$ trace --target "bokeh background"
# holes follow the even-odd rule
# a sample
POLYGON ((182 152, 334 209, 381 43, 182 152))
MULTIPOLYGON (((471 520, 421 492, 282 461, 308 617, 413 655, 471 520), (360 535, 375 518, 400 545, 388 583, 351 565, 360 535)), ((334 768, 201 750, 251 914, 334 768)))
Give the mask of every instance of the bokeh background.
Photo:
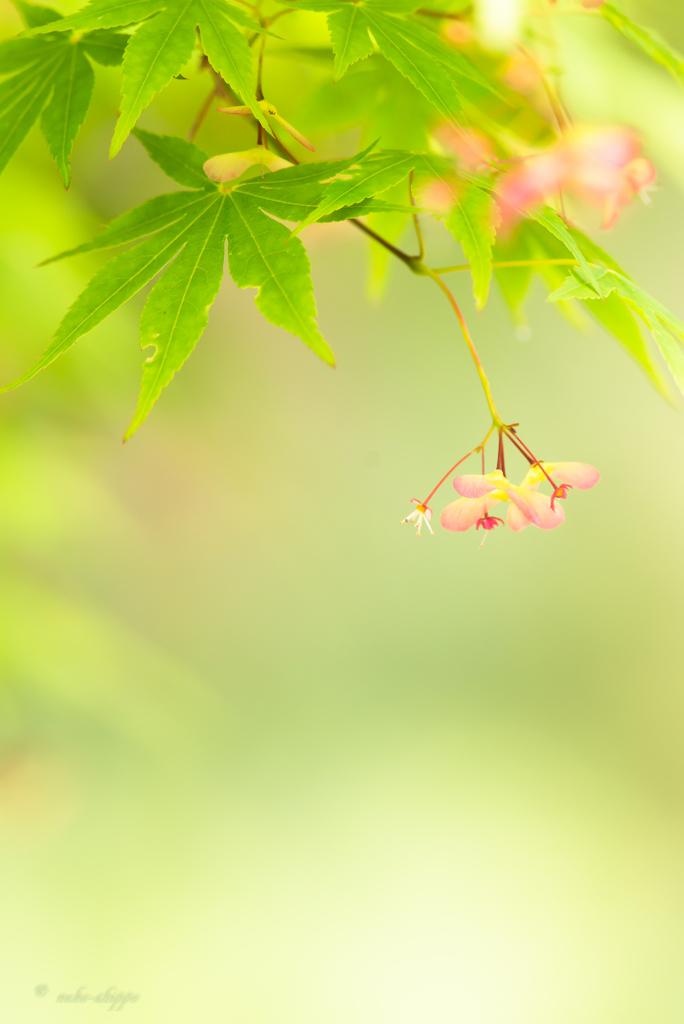
MULTIPOLYGON (((7 1024, 100 1019, 106 1005, 59 1005, 57 994, 114 989, 139 996, 121 1011, 147 1024, 611 1024, 680 1024, 684 1010, 684 754, 683 589, 684 424, 608 337, 571 331, 537 291, 530 306, 531 339, 520 342, 498 296, 478 318, 464 277, 454 280, 505 415, 522 423, 526 440, 547 459, 590 461, 603 473, 596 491, 569 496, 562 530, 493 533, 482 550, 474 534, 422 536, 396 521, 486 429, 486 411, 472 367, 437 290, 397 268, 382 305, 366 299, 366 244, 345 224, 307 232, 322 326, 340 362, 335 373, 257 315, 251 296, 226 282, 196 352, 133 441, 120 446, 139 388, 138 302, 131 303, 30 384, 0 401, 0 1005, 7 1024)), ((66 195, 40 135, 34 132, 4 174, 0 196, 1 372, 5 381, 29 364, 99 261, 91 255, 39 270, 34 265, 140 200, 172 187, 131 139, 113 165, 106 163, 119 72, 106 69, 74 160, 74 184, 66 195)), ((580 117, 639 126, 661 176, 651 209, 630 208, 606 244, 642 285, 683 316, 684 93, 593 19, 566 19, 561 37, 570 72, 565 93, 580 117)), ((175 82, 143 123, 156 130, 185 133, 207 83, 175 82)), ((645 1, 629 10, 684 47, 684 18, 677 4, 645 1)), ((197 140, 211 152, 250 144, 246 128, 224 125, 216 115, 197 140)), ((429 237, 435 264, 458 260, 456 247, 435 229, 429 237)), ((284 109, 297 114, 296 90, 283 73, 284 109)), ((17 16, 3 4, 3 32, 16 31, 17 16)), ((329 143, 350 151, 353 133, 329 143)))

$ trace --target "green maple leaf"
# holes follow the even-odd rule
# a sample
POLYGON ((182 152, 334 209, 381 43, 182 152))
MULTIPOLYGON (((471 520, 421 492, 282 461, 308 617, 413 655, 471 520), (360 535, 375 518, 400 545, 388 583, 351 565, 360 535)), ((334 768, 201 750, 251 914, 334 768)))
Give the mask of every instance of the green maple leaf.
POLYGON ((353 161, 349 161, 328 179, 320 183, 324 185, 323 194, 317 208, 309 214, 294 232, 296 234, 310 224, 328 217, 336 211, 359 203, 369 198, 374 197, 406 178, 410 172, 422 159, 422 155, 400 151, 385 150, 377 153, 364 154, 353 161))
POLYGON ((0 44, 0 74, 8 76, 0 83, 0 171, 4 168, 37 119, 41 116, 41 128, 66 186, 70 180, 70 158, 75 138, 85 118, 92 95, 94 75, 90 59, 109 64, 120 62, 128 37, 117 33, 89 33, 77 40, 59 34, 56 27, 62 23, 59 14, 50 8, 22 2, 17 5, 28 26, 47 33, 37 38, 20 37, 0 44))
POLYGON ((503 294, 517 321, 524 320, 521 314, 523 302, 534 274, 543 278, 554 303, 575 326, 582 327, 572 306, 580 307, 605 330, 614 337, 644 372, 658 392, 669 399, 670 390, 640 330, 633 308, 613 289, 607 289, 602 276, 606 270, 614 271, 627 280, 627 276, 609 255, 577 229, 566 226, 574 242, 586 260, 590 263, 595 284, 591 284, 582 268, 578 266, 568 278, 568 267, 542 262, 569 258, 570 254, 566 244, 539 223, 531 220, 523 220, 508 241, 498 240, 493 251, 494 262, 521 260, 540 261, 534 266, 504 268, 496 267, 494 272, 503 294), (571 291, 570 284, 580 281, 582 285, 571 291))
POLYGON ((492 272, 492 248, 495 238, 495 229, 493 223, 493 203, 491 195, 474 185, 466 189, 457 199, 445 219, 446 226, 457 241, 461 244, 464 254, 470 265, 473 287, 477 308, 482 310, 487 300, 492 272))
POLYGON ((611 4, 607 3, 600 6, 600 14, 621 34, 635 44, 651 59, 665 67, 680 83, 684 85, 684 60, 654 33, 634 23, 624 14, 611 4))
POLYGON ((122 64, 125 49, 130 39, 129 35, 124 33, 105 30, 95 30, 82 37, 81 46, 85 53, 99 64, 105 66, 118 66, 122 64))
MULTIPOLYGON (((351 179, 350 169, 352 165, 359 168, 359 176, 363 175, 365 168, 369 168, 372 175, 375 165, 367 150, 355 157, 336 161, 322 161, 290 168, 268 175, 263 179, 255 177, 240 185, 240 194, 253 197, 263 210, 283 220, 297 222, 305 222, 342 220, 375 212, 386 212, 393 211, 412 212, 411 207, 383 202, 375 198, 376 192, 371 188, 333 203, 323 207, 330 185, 337 180, 347 181, 351 179)), ((401 154, 407 158, 406 165, 410 170, 410 164, 419 158, 412 154, 401 154)), ((381 162, 386 169, 396 161, 392 155, 390 160, 381 162)), ((384 191, 384 187, 379 187, 376 191, 384 191)), ((400 176, 405 177, 407 169, 400 176)))
MULTIPOLYGON (((667 310, 664 306, 624 275, 612 269, 602 268, 594 271, 601 298, 605 301, 610 300, 636 312, 649 329, 680 390, 684 393, 684 323, 667 310)), ((599 297, 589 283, 582 267, 574 268, 561 286, 548 296, 548 300, 553 302, 574 298, 597 301, 599 297)))
POLYGON ((359 4, 349 4, 339 10, 328 15, 327 22, 335 55, 334 72, 335 81, 341 79, 350 65, 371 55, 374 51, 374 45, 368 30, 369 25, 359 4))
MULTIPOLYGON (((126 49, 123 62, 121 110, 110 148, 110 157, 114 156, 130 133, 142 111, 151 101, 181 70, 192 54, 196 40, 196 28, 200 33, 203 49, 212 67, 244 101, 265 129, 272 132, 268 122, 256 99, 252 69, 252 54, 242 30, 246 23, 255 31, 260 31, 259 25, 246 19, 243 11, 225 0, 99 0, 92 0, 83 10, 59 22, 58 31, 110 28, 140 23, 126 49)), ((48 31, 49 26, 38 26, 32 30, 34 34, 48 31)))
POLYGON ((202 214, 194 219, 181 251, 152 289, 145 305, 140 324, 141 348, 154 347, 154 354, 145 360, 137 409, 123 440, 128 439, 144 421, 161 392, 189 356, 207 324, 209 310, 218 292, 223 274, 227 228, 226 215, 230 197, 215 193, 201 201, 202 214))
POLYGON ((380 211, 409 211, 411 207, 381 202, 363 184, 364 178, 376 178, 379 165, 386 174, 392 166, 403 174, 420 156, 393 153, 373 154, 369 150, 350 158, 291 167, 260 178, 245 178, 223 188, 207 178, 202 168, 208 157, 193 144, 179 138, 162 136, 136 128, 133 132, 167 174, 189 190, 160 195, 115 219, 94 240, 51 258, 46 263, 80 253, 134 243, 102 266, 71 306, 45 352, 27 372, 1 390, 8 390, 28 381, 161 273, 148 297, 141 319, 141 345, 156 349, 143 365, 143 377, 137 410, 125 437, 130 437, 144 421, 161 392, 188 357, 205 328, 209 311, 222 281, 226 241, 230 274, 237 286, 258 288, 254 303, 267 320, 301 338, 324 361, 334 366, 333 354, 318 330, 309 261, 301 241, 269 213, 284 219, 301 220, 312 213, 333 221, 380 211), (355 186, 332 203, 328 195, 332 184, 350 185, 346 173, 350 170, 355 186))
POLYGON ((315 320, 316 313, 308 258, 299 239, 291 239, 287 228, 263 214, 252 196, 242 196, 238 188, 229 195, 228 212, 228 251, 230 274, 239 287, 258 287, 259 292, 255 300, 257 307, 268 320, 298 336, 325 361, 334 366, 333 355, 317 328, 315 320))
POLYGON ((335 79, 341 78, 350 65, 374 52, 374 42, 380 51, 394 66, 447 120, 454 121, 454 115, 461 109, 464 96, 471 99, 482 95, 483 91, 496 92, 495 88, 467 57, 444 43, 437 35, 418 20, 408 15, 420 5, 409 0, 405 3, 388 0, 367 0, 353 4, 323 0, 302 0, 302 2, 290 2, 287 6, 328 12, 328 25, 335 55, 335 79))
POLYGON ((599 288, 590 265, 572 233, 561 217, 551 207, 545 206, 530 213, 533 218, 561 241, 572 255, 578 261, 585 272, 588 280, 595 289, 596 294, 600 294, 599 288))
POLYGON ((70 159, 74 140, 85 119, 91 100, 94 83, 94 72, 82 46, 72 44, 65 58, 60 64, 55 76, 52 97, 43 111, 41 119, 41 128, 66 186, 70 183, 70 159))
POLYGON ((309 262, 301 241, 291 238, 289 229, 264 212, 272 201, 280 209, 277 192, 310 198, 314 209, 326 187, 321 180, 353 163, 356 158, 288 169, 269 176, 274 181, 269 195, 269 181, 247 180, 224 190, 200 171, 207 158, 194 144, 136 129, 135 133, 161 167, 180 184, 190 186, 189 190, 158 196, 116 219, 94 240, 53 258, 58 259, 77 253, 135 243, 103 265, 69 309, 45 352, 25 374, 2 389, 8 391, 33 377, 161 273, 148 298, 141 319, 141 344, 156 349, 144 363, 140 399, 126 439, 142 424, 159 395, 186 360, 206 326, 209 309, 221 285, 227 240, 230 275, 239 287, 257 287, 256 306, 269 321, 300 337, 323 360, 334 365, 332 353, 318 330, 309 262))

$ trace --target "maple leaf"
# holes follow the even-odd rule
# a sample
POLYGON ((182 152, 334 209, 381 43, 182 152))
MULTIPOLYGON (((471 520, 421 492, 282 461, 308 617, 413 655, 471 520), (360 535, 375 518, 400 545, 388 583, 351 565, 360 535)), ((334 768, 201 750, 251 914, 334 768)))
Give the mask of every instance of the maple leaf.
POLYGON ((462 109, 464 98, 475 99, 487 92, 497 94, 499 90, 475 65, 469 58, 448 45, 412 14, 421 4, 408 0, 362 0, 353 4, 338 0, 288 0, 288 6, 327 13, 328 26, 335 55, 335 78, 340 79, 352 64, 371 55, 376 47, 447 120, 454 121, 455 114, 462 109))
POLYGON ((66 186, 70 183, 70 159, 74 140, 85 118, 92 96, 94 76, 91 60, 108 65, 120 63, 129 37, 121 33, 92 31, 79 38, 62 36, 56 29, 62 19, 59 13, 48 7, 18 1, 17 6, 27 25, 46 33, 36 38, 19 37, 0 43, 0 75, 6 76, 0 84, 0 172, 4 168, 37 119, 41 116, 41 128, 66 186))
POLYGON ((456 240, 460 242, 464 254, 469 263, 473 282, 473 291, 478 309, 482 309, 486 303, 492 271, 492 248, 495 238, 495 230, 493 220, 493 201, 487 192, 475 185, 470 185, 456 199, 453 206, 445 218, 445 224, 456 240))
POLYGON ((623 274, 612 268, 595 268, 592 283, 582 267, 572 269, 561 286, 548 296, 548 301, 554 302, 575 299, 589 301, 599 309, 601 298, 604 302, 612 300, 615 307, 634 311, 648 328, 679 389, 684 393, 684 322, 672 314, 660 303, 623 274))
POLYGON ((625 14, 609 3, 604 3, 599 10, 600 14, 621 34, 635 44, 649 57, 666 68, 680 83, 684 85, 684 59, 655 34, 630 20, 625 14))
MULTIPOLYGON (((118 152, 145 107, 181 70, 193 53, 198 29, 204 52, 211 66, 244 101, 267 132, 272 132, 268 121, 257 101, 252 72, 252 54, 243 32, 246 26, 259 33, 260 25, 245 16, 244 11, 226 0, 99 0, 94 0, 79 12, 60 21, 56 31, 80 31, 138 24, 124 55, 121 108, 110 149, 110 158, 118 152)), ((34 35, 49 32, 49 26, 39 25, 31 30, 34 35)))
MULTIPOLYGON (((615 289, 609 288, 602 278, 606 270, 613 271, 625 282, 636 288, 619 265, 602 249, 576 228, 566 228, 573 243, 591 264, 594 283, 590 283, 585 271, 580 266, 569 276, 567 267, 557 264, 571 253, 564 241, 538 221, 524 220, 519 224, 513 237, 507 241, 498 240, 493 251, 494 262, 514 260, 531 261, 536 265, 511 268, 497 268, 494 272, 504 297, 519 322, 522 304, 534 274, 541 276, 550 292, 548 299, 577 326, 581 327, 569 304, 577 304, 614 337, 641 368, 655 388, 669 400, 670 390, 650 349, 642 335, 634 315, 639 310, 615 289)), ((682 384, 684 363, 672 366, 674 377, 682 384)), ((652 309, 646 313, 645 322, 655 313, 652 309)), ((663 307, 659 307, 660 314, 670 316, 663 307)))
MULTIPOLYGON (((362 175, 366 153, 347 159, 290 167, 262 178, 239 179, 227 189, 210 180, 202 170, 208 156, 190 142, 137 129, 133 132, 166 174, 188 189, 155 197, 114 220, 96 239, 49 259, 45 264, 75 254, 135 243, 114 257, 97 272, 64 317, 46 351, 27 372, 2 390, 8 390, 28 381, 161 273, 146 301, 140 327, 142 347, 154 346, 154 353, 145 360, 138 407, 125 437, 130 437, 144 421, 157 398, 188 357, 207 324, 208 312, 221 285, 227 241, 229 273, 238 287, 257 287, 256 306, 268 321, 298 336, 324 361, 334 366, 333 354, 318 330, 309 261, 302 243, 274 216, 299 221, 318 209, 332 180, 343 177, 352 165, 362 175)), ((378 210, 409 209, 398 205, 365 201, 323 210, 334 220, 378 210)), ((396 163, 396 155, 389 153, 385 159, 396 163)), ((373 159, 366 174, 373 173, 373 159)))

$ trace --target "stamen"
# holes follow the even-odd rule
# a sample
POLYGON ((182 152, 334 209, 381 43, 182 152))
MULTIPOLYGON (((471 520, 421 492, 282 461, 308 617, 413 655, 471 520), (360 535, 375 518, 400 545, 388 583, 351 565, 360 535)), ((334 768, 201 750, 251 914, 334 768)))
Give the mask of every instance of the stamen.
POLYGON ((560 484, 554 491, 551 497, 550 506, 551 510, 555 512, 555 499, 565 499, 567 496, 567 491, 572 488, 572 485, 566 484, 560 484))

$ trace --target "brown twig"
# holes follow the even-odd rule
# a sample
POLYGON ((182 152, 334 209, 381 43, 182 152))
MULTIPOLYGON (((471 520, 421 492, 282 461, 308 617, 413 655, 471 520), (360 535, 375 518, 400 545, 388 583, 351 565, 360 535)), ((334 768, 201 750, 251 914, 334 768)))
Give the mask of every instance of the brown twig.
POLYGON ((473 13, 472 5, 457 12, 446 12, 427 9, 419 9, 414 12, 422 16, 444 20, 467 20, 473 13))

